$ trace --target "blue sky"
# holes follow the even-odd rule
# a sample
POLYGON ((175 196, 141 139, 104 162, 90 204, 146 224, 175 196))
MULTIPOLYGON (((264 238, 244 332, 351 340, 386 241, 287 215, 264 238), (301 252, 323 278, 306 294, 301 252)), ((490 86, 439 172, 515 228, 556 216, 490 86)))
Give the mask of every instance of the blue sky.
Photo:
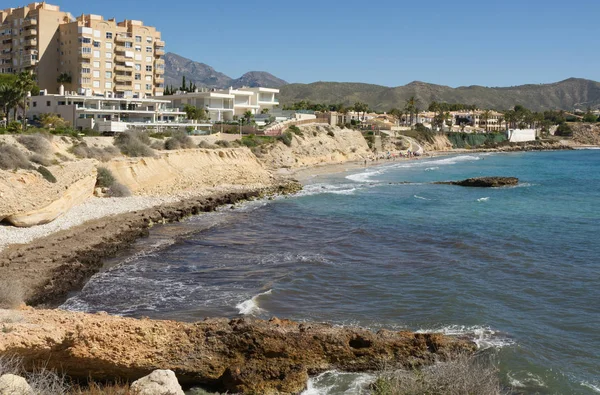
POLYGON ((406 2, 386 0, 336 2, 307 0, 301 2, 285 0, 219 1, 108 0, 89 2, 77 0, 48 1, 77 16, 83 13, 94 13, 119 19, 141 19, 146 24, 155 26, 162 32, 168 51, 205 63, 235 79, 250 70, 267 71, 290 82, 336 81, 372 83, 396 87, 416 80, 457 87, 465 85, 508 86, 529 83, 546 83, 576 77, 600 80, 600 0, 545 1, 533 0, 459 0, 453 1, 435 0, 406 2))

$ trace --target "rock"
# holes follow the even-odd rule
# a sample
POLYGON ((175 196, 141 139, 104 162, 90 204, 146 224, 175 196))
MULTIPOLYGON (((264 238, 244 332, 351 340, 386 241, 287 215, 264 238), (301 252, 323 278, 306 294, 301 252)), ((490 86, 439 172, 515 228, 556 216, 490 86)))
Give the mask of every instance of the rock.
POLYGON ((518 184, 519 179, 514 177, 478 177, 476 178, 471 178, 464 180, 460 181, 442 182, 437 182, 434 184, 441 184, 456 185, 468 187, 492 187, 513 186, 518 184))
MULTIPOLYGON (((376 333, 360 328, 274 319, 268 321, 244 318, 228 320, 221 318, 192 323, 127 318, 53 310, 20 311, 21 319, 11 325, 12 331, 0 337, 0 354, 15 355, 22 359, 26 369, 43 362, 48 369, 58 369, 73 378, 85 380, 90 377, 98 381, 134 381, 158 369, 169 369, 177 373, 178 381, 184 386, 205 386, 220 392, 253 394, 298 393, 305 389, 308 377, 333 369, 352 372, 377 371, 383 366, 391 368, 410 368, 429 365, 460 353, 470 353, 476 350, 476 345, 467 340, 438 334, 389 331, 381 330, 376 333)), ((0 322, 11 312, 0 310, 0 322)))
POLYGON ((0 377, 0 395, 35 395, 31 387, 24 378, 15 375, 9 374, 5 374, 0 377))
POLYGON ((133 382, 130 388, 130 395, 185 395, 173 371, 169 370, 154 370, 151 374, 133 382))

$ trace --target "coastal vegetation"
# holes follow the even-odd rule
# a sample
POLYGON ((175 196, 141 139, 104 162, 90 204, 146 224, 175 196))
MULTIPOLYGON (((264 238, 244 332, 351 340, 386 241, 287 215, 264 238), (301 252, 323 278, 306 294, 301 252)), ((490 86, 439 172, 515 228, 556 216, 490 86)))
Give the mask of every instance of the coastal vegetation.
POLYGON ((132 157, 152 157, 156 156, 154 149, 150 147, 152 143, 147 133, 136 131, 128 131, 117 135, 114 140, 114 144, 119 148, 122 154, 132 157))

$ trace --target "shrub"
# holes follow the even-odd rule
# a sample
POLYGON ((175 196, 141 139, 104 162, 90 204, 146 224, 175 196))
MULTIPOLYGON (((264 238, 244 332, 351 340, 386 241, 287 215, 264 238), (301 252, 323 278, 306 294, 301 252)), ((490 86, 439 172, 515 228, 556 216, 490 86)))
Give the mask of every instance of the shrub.
POLYGON ((30 164, 26 156, 16 147, 12 145, 0 145, 0 169, 6 170, 19 169, 25 169, 30 168, 30 164))
POLYGON ((94 147, 90 147, 84 142, 82 142, 73 146, 70 150, 74 155, 80 158, 84 158, 95 159, 104 162, 108 161, 120 154, 119 150, 113 146, 109 146, 102 148, 94 147))
MULTIPOLYGON (((37 134, 19 136, 17 140, 21 144, 31 151, 43 155, 49 155, 52 151, 52 147, 50 143, 48 138, 39 133, 35 133, 37 134)), ((49 138, 53 138, 50 134, 49 138)))
POLYGON ((55 163, 53 163, 52 159, 46 157, 39 154, 34 154, 29 157, 30 162, 36 163, 43 166, 50 166, 55 163))
POLYGON ((471 355, 463 354, 448 361, 418 370, 401 370, 380 375, 372 385, 373 395, 418 395, 422 394, 441 395, 486 394, 492 395, 502 393, 497 367, 490 354, 471 355))
POLYGON ((282 142, 284 144, 289 147, 292 145, 293 137, 292 133, 288 132, 286 132, 277 137, 277 140, 282 142))
POLYGON ((131 196, 131 193, 128 187, 118 182, 113 182, 113 183, 109 188, 106 194, 110 197, 126 197, 131 196))
POLYGON ((6 128, 6 130, 10 133, 19 133, 21 130, 22 126, 20 122, 16 121, 13 121, 9 122, 6 128))
POLYGON ((198 144, 198 148, 209 149, 213 149, 217 147, 216 145, 211 144, 208 142, 203 140, 198 144))
POLYGON ((230 148, 232 145, 231 143, 225 140, 219 140, 215 142, 216 145, 220 147, 226 148, 230 148))
POLYGON ((150 139, 146 133, 135 131, 129 131, 120 134, 115 137, 115 144, 123 154, 132 157, 155 157, 155 151, 150 146, 150 139))
MULTIPOLYGON (((4 280, 0 281, 0 308, 5 309, 13 309, 19 306, 24 300, 24 296, 23 291, 19 283, 11 282, 4 280)), ((2 375, 1 371, 2 367, 1 365, 2 360, 0 358, 0 376, 2 375)))
POLYGON ((331 137, 335 137, 335 135, 333 131, 332 130, 328 130, 327 135, 331 137))
POLYGON ((288 131, 293 133, 299 136, 303 136, 303 133, 299 127, 295 125, 291 125, 288 129, 288 131))
POLYGON ((115 177, 114 176, 110 170, 104 167, 98 167, 97 170, 97 174, 96 187, 104 188, 108 188, 112 186, 116 181, 115 177))
POLYGON ((165 143, 165 149, 169 150, 176 149, 187 149, 194 148, 194 144, 192 138, 184 132, 179 131, 173 133, 171 137, 165 143))
POLYGON ((57 180, 53 174, 47 168, 43 166, 40 166, 36 168, 36 172, 37 171, 42 175, 45 180, 52 183, 56 183, 58 181, 57 180))

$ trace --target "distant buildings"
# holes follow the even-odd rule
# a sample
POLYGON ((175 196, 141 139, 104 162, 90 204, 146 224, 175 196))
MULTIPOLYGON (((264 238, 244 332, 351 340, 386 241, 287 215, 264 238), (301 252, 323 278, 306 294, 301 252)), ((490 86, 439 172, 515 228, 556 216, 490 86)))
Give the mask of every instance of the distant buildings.
POLYGON ((38 85, 49 93, 58 93, 61 85, 69 92, 82 95, 124 98, 141 98, 162 95, 164 90, 164 43, 159 32, 154 27, 144 26, 141 21, 127 20, 118 23, 113 19, 105 20, 99 15, 85 15, 75 18, 69 13, 60 11, 59 7, 42 2, 18 8, 11 8, 0 11, 0 73, 31 71, 37 76, 38 85))

